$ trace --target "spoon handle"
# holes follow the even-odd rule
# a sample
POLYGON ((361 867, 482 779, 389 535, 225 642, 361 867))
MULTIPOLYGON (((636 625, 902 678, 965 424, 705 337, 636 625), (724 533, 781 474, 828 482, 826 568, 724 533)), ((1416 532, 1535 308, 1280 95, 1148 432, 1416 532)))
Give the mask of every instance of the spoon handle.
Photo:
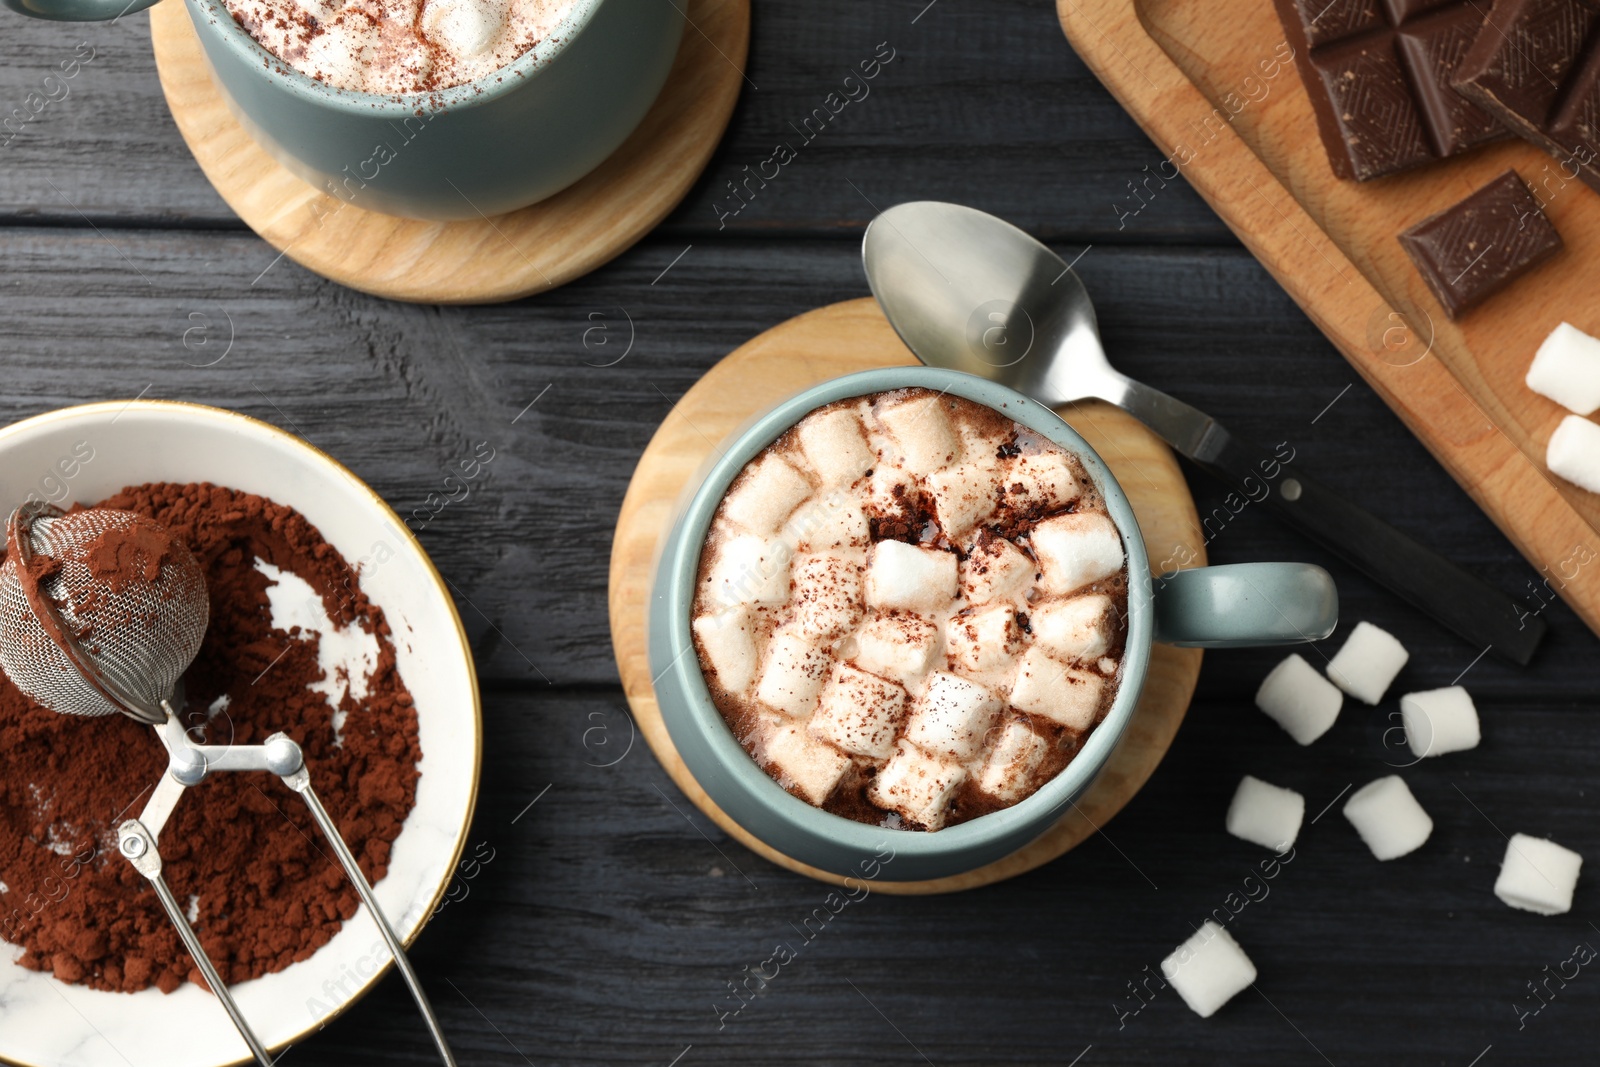
POLYGON ((1263 503, 1316 541, 1475 646, 1511 662, 1527 666, 1547 627, 1534 610, 1437 554, 1363 508, 1313 480, 1291 465, 1295 450, 1285 442, 1272 451, 1230 434, 1222 425, 1192 407, 1147 386, 1132 382, 1118 402, 1200 467, 1233 487, 1249 502, 1263 503))

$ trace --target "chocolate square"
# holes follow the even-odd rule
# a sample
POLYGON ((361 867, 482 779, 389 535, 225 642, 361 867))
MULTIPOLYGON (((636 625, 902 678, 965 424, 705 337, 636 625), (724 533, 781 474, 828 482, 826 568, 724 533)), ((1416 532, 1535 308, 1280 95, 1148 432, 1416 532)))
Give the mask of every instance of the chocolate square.
POLYGON ((1358 182, 1427 162, 1432 156, 1408 82, 1402 71, 1392 42, 1385 36, 1326 46, 1314 53, 1311 62, 1332 105, 1331 115, 1347 154, 1352 175, 1358 182))
POLYGON ((1486 0, 1381 0, 1276 0, 1277 9, 1311 100, 1332 170, 1338 177, 1367 180, 1457 154, 1506 135, 1496 119, 1459 95, 1453 83, 1457 65, 1472 45, 1483 20, 1486 0))
POLYGON ((1404 231, 1398 238, 1451 319, 1456 318, 1560 250, 1563 242, 1539 203, 1517 172, 1512 169, 1457 204, 1404 231))
POLYGON ((1585 40, 1600 11, 1600 6, 1578 0, 1498 0, 1491 10, 1473 46, 1456 72, 1456 83, 1463 92, 1536 127, 1544 125, 1560 95, 1565 77, 1582 62, 1585 40))
MULTIPOLYGON (((1600 45, 1590 50, 1584 63, 1566 84, 1566 98, 1559 106, 1549 126, 1549 135, 1579 163, 1600 161, 1600 45)), ((1586 178, 1598 189, 1596 168, 1592 166, 1586 178)))
POLYGON ((1341 40, 1385 25, 1377 0, 1288 0, 1293 6, 1294 15, 1303 29, 1308 47, 1314 47, 1332 41, 1341 40))
POLYGON ((1600 105, 1597 67, 1600 63, 1600 0, 1497 0, 1472 46, 1457 69, 1453 84, 1458 90, 1498 118, 1509 129, 1556 156, 1569 175, 1576 174, 1600 190, 1600 141, 1595 137, 1600 105))
POLYGON ((1452 157, 1480 144, 1504 138, 1502 123, 1457 92, 1450 84, 1451 75, 1471 47, 1483 20, 1479 11, 1471 7, 1452 7, 1400 27, 1397 43, 1408 71, 1434 152, 1441 157, 1452 157))
POLYGON ((1418 16, 1451 3, 1451 0, 1384 0, 1389 19, 1394 25, 1401 25, 1418 16))

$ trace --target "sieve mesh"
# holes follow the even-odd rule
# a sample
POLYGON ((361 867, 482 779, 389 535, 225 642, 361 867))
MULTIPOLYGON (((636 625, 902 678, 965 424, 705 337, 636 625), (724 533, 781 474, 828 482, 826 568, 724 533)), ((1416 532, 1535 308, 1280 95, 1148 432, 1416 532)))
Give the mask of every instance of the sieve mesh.
POLYGON ((33 701, 59 713, 99 717, 120 711, 152 721, 198 652, 208 624, 209 608, 203 572, 186 546, 175 540, 154 581, 124 573, 117 588, 105 577, 96 577, 87 561, 90 548, 104 532, 144 526, 167 535, 155 522, 125 510, 89 509, 68 514, 48 505, 27 505, 13 515, 8 532, 8 550, 0 572, 0 666, 19 689, 33 701), (54 559, 56 570, 38 582, 38 594, 51 603, 64 636, 37 613, 18 570, 26 557, 54 559), (73 644, 109 691, 132 709, 113 701, 78 668, 65 646, 73 644))

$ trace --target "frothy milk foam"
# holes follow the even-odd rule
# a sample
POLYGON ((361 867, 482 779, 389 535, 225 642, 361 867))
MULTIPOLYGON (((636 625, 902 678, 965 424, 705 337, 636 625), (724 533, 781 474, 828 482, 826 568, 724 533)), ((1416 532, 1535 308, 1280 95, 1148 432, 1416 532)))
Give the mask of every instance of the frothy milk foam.
POLYGON ((426 93, 464 84, 502 69, 546 38, 568 12, 587 0, 224 0, 232 16, 258 43, 300 72, 338 88, 382 94, 426 93))
POLYGON ((1120 678, 1127 600, 1126 566, 1122 539, 1077 457, 983 404, 910 388, 832 404, 813 412, 746 466, 719 506, 701 557, 693 629, 701 664, 719 710, 748 752, 789 792, 831 812, 869 823, 933 830, 1015 804, 1061 771, 1108 709, 1120 678))

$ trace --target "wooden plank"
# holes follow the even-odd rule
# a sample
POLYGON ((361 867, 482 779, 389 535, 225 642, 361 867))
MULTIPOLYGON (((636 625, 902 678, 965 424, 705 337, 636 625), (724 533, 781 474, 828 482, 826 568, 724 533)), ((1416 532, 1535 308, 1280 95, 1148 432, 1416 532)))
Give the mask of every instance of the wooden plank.
MULTIPOLYGON (((484 711, 497 742, 487 751, 483 790, 467 853, 488 856, 420 939, 412 954, 463 1064, 771 1063, 1068 1064, 1092 1045, 1079 1064, 1224 1063, 1261 1067, 1330 1062, 1338 1064, 1469 1063, 1490 1044, 1511 1063, 1582 1063, 1592 1045, 1593 991, 1574 981, 1520 1031, 1513 1007, 1537 979, 1595 936, 1579 914, 1544 920, 1504 907, 1489 891, 1506 844, 1495 828, 1546 833, 1592 856, 1600 843, 1585 790, 1592 711, 1538 700, 1484 701, 1485 747, 1404 772, 1436 823, 1433 839, 1414 857, 1379 865, 1336 810, 1310 821, 1346 788, 1387 770, 1370 749, 1368 723, 1349 713, 1315 747, 1299 749, 1260 713, 1205 693, 1212 669, 1169 758, 1106 834, 1029 875, 970 893, 911 899, 869 894, 820 923, 828 888, 757 859, 689 806, 640 743, 614 764, 629 735, 621 693, 490 694, 484 711), (1138 1014, 1129 989, 1209 915, 1233 907, 1231 930, 1258 966, 1260 993, 1247 990, 1209 1021, 1196 1020, 1169 989, 1153 983, 1138 1014), (1224 834, 1223 816, 1236 781, 1246 771, 1298 789, 1307 797, 1307 821, 1292 859, 1266 880, 1259 865, 1269 853, 1224 834), (727 985, 820 927, 737 1016, 727 985)), ((293 1055, 314 1063, 423 1065, 435 1062, 403 988, 393 979, 293 1055)))
MULTIPOLYGON (((1180 189, 1122 230, 1112 205, 1159 155, 1056 32, 1048 10, 1026 0, 992 0, 980 9, 943 1, 912 22, 927 0, 883 6, 834 1, 808 5, 756 5, 750 79, 730 130, 705 177, 667 223, 666 232, 689 237, 721 232, 719 218, 734 205, 726 184, 761 166, 779 141, 792 141, 799 157, 726 222, 726 231, 756 234, 857 231, 876 213, 870 205, 919 198, 961 199, 1048 235, 1090 240, 1200 240, 1233 244, 1233 237, 1191 190, 1180 189), (872 58, 881 41, 897 56, 868 86, 868 96, 846 106, 807 142, 796 131, 861 62, 872 58)), ((205 181, 183 145, 162 98, 150 49, 146 13, 108 24, 65 25, 6 16, 0 55, 0 123, 15 107, 30 113, 29 98, 84 41, 94 55, 34 118, 0 131, 0 222, 43 218, 82 225, 82 218, 183 226, 238 226, 238 222, 205 181)))
POLYGON ((1286 63, 1277 64, 1283 84, 1226 122, 1213 119, 1214 105, 1194 79, 1200 69, 1212 91, 1244 83, 1274 57, 1282 36, 1267 0, 1234 0, 1230 17, 1160 0, 1057 0, 1062 24, 1092 67, 1168 151, 1187 166, 1187 176, 1343 353, 1537 568, 1569 574, 1560 592, 1592 628, 1600 630, 1600 568, 1587 565, 1600 556, 1600 498, 1553 477, 1544 469, 1543 450, 1562 413, 1519 381, 1540 341, 1565 316, 1598 331, 1591 274, 1600 257, 1600 202, 1578 184, 1550 205, 1550 213, 1567 236, 1566 271, 1551 268, 1498 296, 1461 324, 1446 320, 1393 239, 1399 229, 1449 205, 1512 163, 1535 175, 1546 158, 1526 144, 1504 144, 1452 164, 1360 186, 1333 178, 1315 131, 1308 98, 1286 63), (1399 345, 1389 344, 1396 324, 1403 332, 1399 345))
MULTIPOLYGON (((534 300, 489 308, 436 308, 392 304, 346 290, 295 267, 249 234, 0 230, 0 321, 6 322, 6 375, 0 385, 0 418, 13 419, 70 403, 140 394, 228 405, 300 433, 354 468, 405 515, 421 510, 422 541, 458 588, 486 679, 614 683, 605 607, 611 533, 635 461, 674 403, 714 362, 756 333, 813 307, 866 293, 855 247, 841 242, 704 242, 650 239, 593 275, 534 300), (498 454, 472 495, 429 517, 428 494, 442 489, 443 468, 487 440, 498 454)), ((1307 468, 1396 524, 1515 592, 1537 577, 1256 263, 1241 251, 1095 248, 1077 264, 1097 302, 1108 349, 1129 372, 1209 410, 1241 433, 1269 444, 1288 441, 1307 468)), ((1259 558, 1307 559, 1329 567, 1344 591, 1346 617, 1396 626, 1415 655, 1406 677, 1444 686, 1476 654, 1259 511, 1228 514, 1223 487, 1190 475, 1216 563, 1259 558)), ((1532 674, 1480 661, 1471 677, 1515 693, 1522 686, 1577 693, 1593 683, 1573 654, 1596 647, 1563 607, 1553 607, 1550 646, 1532 674)), ((1276 658, 1258 653, 1225 653, 1247 667, 1219 671, 1243 701, 1276 658)))

